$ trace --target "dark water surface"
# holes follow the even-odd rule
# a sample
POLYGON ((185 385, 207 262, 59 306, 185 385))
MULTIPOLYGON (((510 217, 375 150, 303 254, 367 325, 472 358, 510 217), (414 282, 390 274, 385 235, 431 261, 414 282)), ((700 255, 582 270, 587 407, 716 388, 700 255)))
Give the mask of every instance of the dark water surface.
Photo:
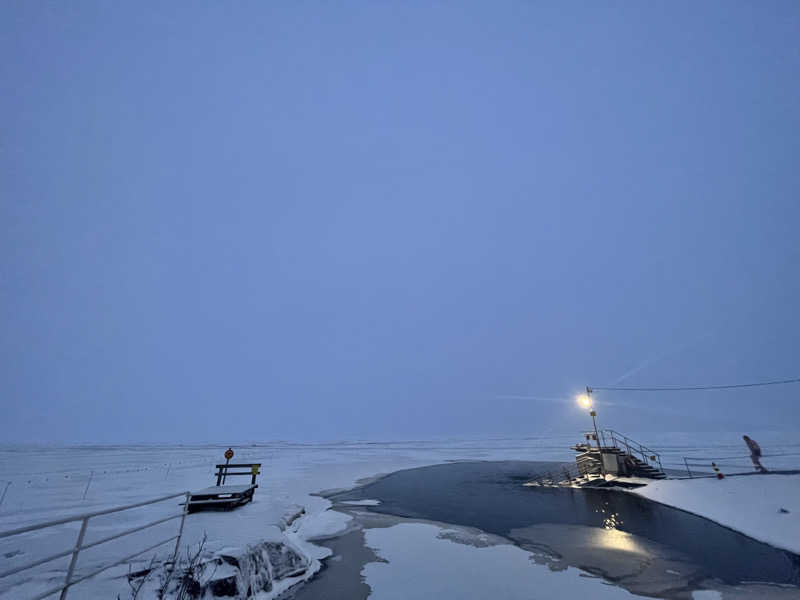
MULTIPOLYGON (((638 543, 638 552, 645 554, 657 547, 660 561, 691 566, 693 580, 715 579, 728 584, 747 582, 764 582, 800 585, 800 556, 771 547, 707 520, 627 493, 613 490, 545 488, 523 486, 533 475, 549 471, 558 472, 560 463, 513 462, 450 463, 397 472, 362 487, 328 496, 334 502, 368 499, 380 500, 380 506, 362 507, 368 511, 472 527, 517 541, 521 546, 538 547, 590 572, 594 563, 600 565, 622 545, 638 543), (614 532, 629 532, 622 542, 614 542, 614 532), (582 548, 580 555, 573 552, 576 547, 582 548)), ((598 567, 596 571, 607 576, 612 570, 598 567)))

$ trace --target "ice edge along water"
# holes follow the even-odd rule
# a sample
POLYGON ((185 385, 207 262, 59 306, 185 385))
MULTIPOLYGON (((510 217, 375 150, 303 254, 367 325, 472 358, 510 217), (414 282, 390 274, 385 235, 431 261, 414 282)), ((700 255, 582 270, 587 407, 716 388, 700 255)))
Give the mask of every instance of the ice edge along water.
POLYGON ((720 479, 712 477, 688 479, 677 479, 653 481, 642 487, 626 491, 660 503, 692 513, 739 532, 751 538, 800 555, 800 475, 754 474, 745 476, 730 476, 720 479))

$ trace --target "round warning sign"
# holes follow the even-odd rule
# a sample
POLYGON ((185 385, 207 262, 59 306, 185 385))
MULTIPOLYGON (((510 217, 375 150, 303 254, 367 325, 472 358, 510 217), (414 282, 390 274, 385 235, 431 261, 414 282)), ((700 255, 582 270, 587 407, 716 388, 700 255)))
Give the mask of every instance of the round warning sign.
POLYGON ((233 450, 230 448, 229 448, 225 451, 224 456, 227 459, 225 460, 229 460, 233 458, 234 454, 233 450))

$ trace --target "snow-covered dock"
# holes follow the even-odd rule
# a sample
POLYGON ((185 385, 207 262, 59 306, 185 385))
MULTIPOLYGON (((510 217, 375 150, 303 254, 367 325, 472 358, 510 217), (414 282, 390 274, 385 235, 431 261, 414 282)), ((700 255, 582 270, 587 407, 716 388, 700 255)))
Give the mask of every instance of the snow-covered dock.
POLYGON ((188 512, 195 512, 202 510, 230 510, 251 502, 257 488, 256 479, 260 473, 261 463, 240 463, 232 464, 228 462, 233 455, 233 451, 229 448, 225 455, 228 460, 225 464, 217 464, 216 485, 193 492, 188 500, 188 512), (235 476, 247 476, 251 478, 250 485, 226 485, 227 478, 235 476), (236 471, 236 469, 247 469, 243 471, 236 471))
POLYGON ((253 494, 257 486, 254 484, 249 485, 231 485, 211 486, 191 493, 188 503, 188 510, 190 513, 206 509, 231 509, 242 505, 252 501, 253 494))

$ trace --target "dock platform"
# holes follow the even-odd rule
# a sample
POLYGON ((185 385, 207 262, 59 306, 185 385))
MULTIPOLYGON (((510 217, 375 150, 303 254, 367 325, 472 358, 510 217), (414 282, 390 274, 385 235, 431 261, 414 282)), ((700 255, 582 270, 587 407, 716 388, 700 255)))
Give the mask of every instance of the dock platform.
POLYGON ((191 493, 187 505, 187 512, 191 513, 203 510, 231 510, 252 501, 255 489, 259 487, 256 483, 256 478, 260 473, 261 463, 235 464, 217 464, 217 480, 215 485, 191 493), (251 476, 251 483, 242 485, 226 485, 226 479, 230 476, 251 476), (249 469, 238 472, 234 469, 249 469))
POLYGON ((196 491, 192 493, 188 502, 188 512, 190 513, 202 510, 230 510, 246 503, 252 501, 255 490, 258 486, 254 484, 247 485, 228 485, 212 486, 196 491))

